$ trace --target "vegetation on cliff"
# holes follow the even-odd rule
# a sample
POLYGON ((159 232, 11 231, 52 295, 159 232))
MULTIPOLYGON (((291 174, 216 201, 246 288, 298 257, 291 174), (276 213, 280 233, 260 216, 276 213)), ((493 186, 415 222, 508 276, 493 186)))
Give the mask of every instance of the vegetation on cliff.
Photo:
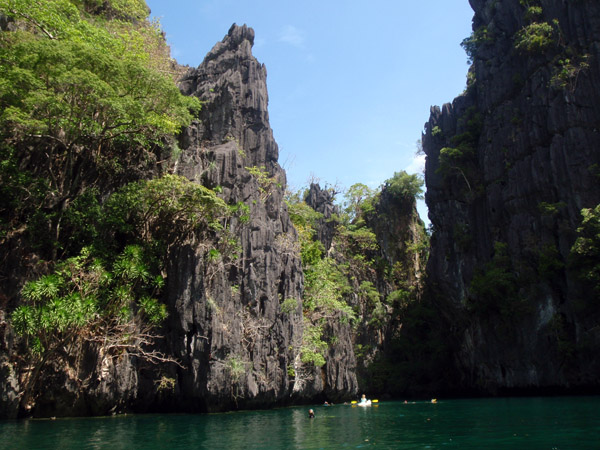
POLYGON ((0 240, 4 248, 14 248, 22 264, 12 268, 8 253, 3 251, 2 270, 5 277, 31 281, 14 287, 5 282, 4 291, 11 295, 10 318, 15 331, 22 337, 19 363, 24 367, 22 406, 28 408, 42 369, 55 360, 79 370, 77 355, 90 345, 100 345, 103 356, 116 356, 126 352, 151 361, 176 361, 154 350, 155 330, 168 314, 161 298, 165 282, 165 266, 171 247, 192 236, 205 243, 207 259, 229 252, 233 242, 222 223, 232 212, 216 192, 166 172, 170 158, 166 141, 190 121, 200 105, 197 98, 183 96, 173 81, 177 71, 157 23, 149 23, 146 3, 139 0, 0 0, 0 12, 4 25, 0 37, 0 240))
MULTIPOLYGON (((390 387, 399 381, 399 375, 390 368, 395 367, 390 350, 393 346, 390 342, 405 334, 400 331, 410 309, 419 307, 420 273, 415 258, 424 266, 427 257, 428 239, 423 225, 416 216, 415 201, 421 194, 423 182, 420 176, 399 172, 385 182, 378 191, 361 184, 352 185, 345 193, 342 205, 333 206, 326 216, 307 205, 308 190, 288 195, 287 201, 291 218, 299 232, 303 268, 306 280, 303 307, 307 337, 302 356, 303 364, 320 366, 326 364, 330 349, 338 342, 331 321, 344 323, 349 327, 362 389, 367 389, 373 393, 398 392, 407 388, 406 384, 389 391, 390 387), (380 230, 381 220, 389 213, 405 218, 406 223, 396 225, 401 229, 398 235, 380 230), (318 240, 319 230, 332 225, 333 236, 327 249, 323 242, 328 239, 318 240)), ((334 188, 327 188, 325 197, 333 201, 337 193, 334 188)), ((321 191, 313 185, 310 190, 321 191)), ((398 218, 387 217, 392 221, 398 218)))
POLYGON ((597 254, 598 156, 597 109, 598 53, 593 43, 597 41, 598 9, 594 1, 550 2, 535 0, 488 1, 471 2, 475 11, 472 35, 462 42, 471 63, 466 92, 442 108, 433 108, 422 141, 427 157, 427 200, 434 231, 428 270, 430 299, 439 307, 457 365, 446 386, 489 393, 499 389, 586 386, 597 386, 599 361, 593 354, 599 344, 597 302, 597 254))

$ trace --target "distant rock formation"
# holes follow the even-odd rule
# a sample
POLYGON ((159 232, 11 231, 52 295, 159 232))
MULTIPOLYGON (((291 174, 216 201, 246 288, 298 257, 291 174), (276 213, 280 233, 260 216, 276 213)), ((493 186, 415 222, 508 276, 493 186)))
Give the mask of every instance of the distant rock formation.
POLYGON ((333 216, 339 214, 339 209, 334 203, 334 194, 328 189, 323 189, 317 184, 311 183, 305 201, 314 210, 323 215, 323 217, 319 219, 319 223, 317 227, 317 234, 316 238, 322 243, 326 252, 331 248, 332 243, 338 221, 333 216))
POLYGON ((600 147, 600 5, 594 1, 566 2, 562 1, 470 0, 475 12, 472 37, 463 44, 473 60, 465 93, 441 108, 433 107, 422 140, 427 157, 426 174, 428 212, 434 229, 427 272, 440 312, 448 318, 448 340, 453 341, 456 368, 446 377, 451 388, 489 393, 531 389, 599 387, 600 379, 600 318, 593 293, 582 289, 581 281, 570 263, 570 255, 581 221, 580 209, 594 207, 600 203, 599 173, 600 147))

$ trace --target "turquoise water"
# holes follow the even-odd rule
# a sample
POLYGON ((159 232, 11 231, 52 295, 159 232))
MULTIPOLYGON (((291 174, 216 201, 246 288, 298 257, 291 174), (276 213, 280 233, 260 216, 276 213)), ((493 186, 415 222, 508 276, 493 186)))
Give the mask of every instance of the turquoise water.
POLYGON ((383 402, 368 408, 345 405, 313 406, 317 418, 307 419, 308 406, 259 411, 204 415, 135 415, 99 418, 13 421, 0 422, 0 449, 262 449, 424 449, 452 448, 507 449, 573 449, 600 448, 600 397, 552 397, 548 398, 523 398, 440 400, 435 404, 428 402, 405 403, 401 402, 383 402))

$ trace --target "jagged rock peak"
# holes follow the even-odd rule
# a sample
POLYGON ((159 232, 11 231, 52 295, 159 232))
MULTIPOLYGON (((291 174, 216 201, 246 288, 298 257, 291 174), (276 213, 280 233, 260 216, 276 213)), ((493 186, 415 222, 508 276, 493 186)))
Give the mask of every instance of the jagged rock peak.
POLYGON ((179 87, 184 94, 198 97, 204 103, 199 118, 202 124, 199 141, 209 141, 216 145, 234 140, 252 160, 246 163, 259 166, 269 162, 276 162, 278 158, 278 148, 273 138, 269 123, 268 110, 267 74, 266 69, 252 54, 252 45, 254 41, 254 31, 245 25, 240 27, 234 24, 222 41, 215 45, 198 68, 189 70, 179 82, 179 87))
POLYGON ((335 194, 333 190, 328 188, 322 189, 319 184, 311 183, 309 190, 306 196, 305 201, 309 206, 324 216, 318 220, 317 233, 317 238, 324 246, 327 251, 330 249, 337 226, 337 221, 330 220, 333 215, 339 214, 339 209, 334 203, 335 194))
POLYGON ((240 26, 234 23, 230 28, 227 35, 223 39, 222 41, 216 44, 206 56, 205 63, 213 59, 215 59, 227 51, 233 51, 237 52, 241 49, 243 54, 244 54, 248 57, 252 57, 251 49, 254 44, 255 33, 253 29, 245 24, 240 26))

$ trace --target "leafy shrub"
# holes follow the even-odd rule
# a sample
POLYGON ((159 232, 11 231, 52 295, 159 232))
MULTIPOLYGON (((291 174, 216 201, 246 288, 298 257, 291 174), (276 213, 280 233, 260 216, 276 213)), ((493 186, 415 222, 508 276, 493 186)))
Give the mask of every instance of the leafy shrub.
POLYGON ((281 310, 284 314, 290 314, 296 311, 298 307, 298 300, 294 298, 288 298, 282 302, 280 306, 281 310))
POLYGON ((303 300, 305 309, 313 319, 329 317, 333 317, 341 313, 342 320, 355 320, 355 314, 351 307, 345 302, 343 296, 349 289, 348 281, 334 260, 330 258, 325 258, 305 270, 305 295, 303 300))
POLYGON ((564 266, 560 253, 554 244, 547 244, 542 247, 539 252, 538 265, 538 272, 543 279, 551 281, 561 272, 564 266))
POLYGON ((472 63, 477 55, 477 52, 481 46, 492 41, 491 35, 487 28, 488 27, 483 26, 473 31, 471 35, 463 40, 460 45, 463 48, 467 55, 469 63, 472 63))
POLYGON ((593 208, 585 208, 581 210, 582 219, 581 224, 577 229, 578 236, 571 249, 570 256, 570 267, 580 279, 590 287, 593 295, 588 298, 597 300, 600 299, 600 204, 593 208))
POLYGON ((579 56, 565 57, 558 60, 555 66, 553 75, 550 81, 551 86, 557 89, 567 90, 573 92, 576 88, 579 75, 589 69, 590 65, 589 63, 590 55, 588 54, 584 54, 579 56))
POLYGON ((508 251, 508 247, 506 243, 496 242, 494 248, 494 254, 491 261, 485 264, 484 268, 473 276, 470 287, 471 295, 468 300, 468 305, 471 310, 481 314, 492 314, 499 313, 503 318, 508 319, 530 312, 530 307, 525 299, 521 298, 519 292, 520 282, 513 268, 508 251))
POLYGON ((458 128, 461 132, 450 138, 451 147, 445 147, 440 150, 438 173, 447 178, 454 174, 460 175, 465 182, 469 191, 473 189, 472 183, 477 180, 477 173, 476 169, 477 161, 477 147, 483 125, 483 120, 481 115, 475 107, 468 108, 458 122, 458 128))
POLYGON ((423 199, 423 187, 424 181, 418 174, 409 174, 404 171, 400 172, 395 172, 393 177, 385 181, 384 185, 384 189, 395 197, 402 200, 407 199, 423 199))
POLYGON ((358 183, 351 186, 344 194, 344 211, 347 217, 347 222, 355 225, 358 227, 364 226, 364 217, 374 212, 374 204, 376 197, 375 191, 362 183, 358 183))
POLYGON ((326 362, 324 355, 328 347, 328 344, 322 340, 322 330, 320 326, 315 326, 306 320, 305 320, 304 325, 302 346, 300 352, 302 364, 311 365, 318 367, 324 366, 326 362))
POLYGON ((549 47, 555 44, 554 33, 554 29, 548 22, 535 22, 526 26, 515 35, 515 48, 520 51, 526 53, 541 53, 549 47))

